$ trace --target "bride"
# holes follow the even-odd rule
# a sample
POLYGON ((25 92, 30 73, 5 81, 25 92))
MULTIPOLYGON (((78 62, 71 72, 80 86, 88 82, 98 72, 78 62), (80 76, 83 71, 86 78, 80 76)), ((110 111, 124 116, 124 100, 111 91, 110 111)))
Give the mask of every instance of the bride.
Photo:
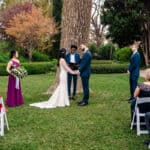
POLYGON ((58 64, 60 68, 59 81, 58 87, 56 89, 52 95, 49 99, 48 101, 41 102, 30 104, 30 106, 33 106, 41 108, 51 108, 62 107, 69 106, 70 105, 69 100, 67 89, 67 72, 71 73, 72 74, 78 74, 78 72, 76 71, 72 71, 68 66, 65 60, 66 53, 66 49, 64 48, 63 48, 59 51, 58 58, 58 64))

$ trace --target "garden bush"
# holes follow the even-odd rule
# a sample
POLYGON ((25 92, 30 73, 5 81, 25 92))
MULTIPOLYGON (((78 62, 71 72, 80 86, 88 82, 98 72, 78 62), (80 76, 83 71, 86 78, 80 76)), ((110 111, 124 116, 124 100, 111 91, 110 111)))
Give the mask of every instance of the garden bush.
POLYGON ((112 57, 115 50, 115 48, 113 44, 107 44, 105 45, 101 45, 103 46, 99 47, 98 51, 98 55, 102 58, 100 59, 107 60, 111 60, 114 58, 112 57))
MULTIPOLYGON (((95 60, 93 61, 92 62, 91 69, 92 73, 100 74, 107 73, 105 74, 114 73, 125 73, 127 70, 128 64, 126 63, 122 63, 122 64, 117 62, 109 61, 99 61, 95 60)), ((55 64, 57 64, 57 60, 53 60, 49 62, 37 62, 25 63, 21 63, 21 65, 25 67, 27 70, 29 75, 32 74, 42 74, 50 72, 55 72, 56 70, 57 65, 55 64)), ((8 75, 6 71, 6 65, 8 65, 3 63, 1 64, 0 65, 0 76, 8 75)))
POLYGON ((115 62, 116 61, 108 60, 92 60, 92 64, 111 64, 115 62))
POLYGON ((98 48, 96 44, 94 43, 90 44, 89 47, 90 51, 92 55, 93 60, 94 59, 101 59, 101 55, 100 57, 98 53, 98 48))
POLYGON ((123 73, 127 72, 127 69, 128 65, 126 64, 119 64, 113 63, 115 64, 97 64, 99 65, 92 64, 91 68, 91 72, 97 74, 103 74, 106 73, 104 74, 115 73, 123 73))
POLYGON ((8 54, 1 52, 0 53, 0 63, 4 63, 8 62, 9 58, 8 54))
POLYGON ((32 60, 35 61, 49 61, 50 60, 48 55, 45 54, 37 51, 33 51, 32 56, 32 60))
MULTIPOLYGON (((23 66, 27 69, 29 75, 32 74, 42 74, 52 71, 54 72, 56 69, 56 61, 54 60, 49 62, 44 62, 40 63, 40 62, 24 63, 20 64, 23 66)), ((4 64, 0 64, 0 76, 3 76, 8 75, 6 71, 6 65, 8 64, 4 63, 6 64, 2 63, 4 64)))
POLYGON ((3 51, 8 51, 10 48, 10 43, 6 41, 0 41, 0 50, 3 51))
POLYGON ((131 49, 127 47, 125 47, 123 48, 117 49, 114 54, 114 58, 119 61, 125 62, 129 61, 130 57, 132 53, 131 49))

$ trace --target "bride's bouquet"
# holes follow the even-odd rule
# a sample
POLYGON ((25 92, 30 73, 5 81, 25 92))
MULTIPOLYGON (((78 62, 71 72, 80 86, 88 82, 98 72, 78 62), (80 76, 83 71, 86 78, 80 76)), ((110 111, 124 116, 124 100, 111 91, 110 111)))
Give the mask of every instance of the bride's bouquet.
POLYGON ((26 69, 22 66, 20 67, 15 67, 11 69, 11 74, 16 77, 21 78, 19 79, 26 77, 28 74, 26 69))

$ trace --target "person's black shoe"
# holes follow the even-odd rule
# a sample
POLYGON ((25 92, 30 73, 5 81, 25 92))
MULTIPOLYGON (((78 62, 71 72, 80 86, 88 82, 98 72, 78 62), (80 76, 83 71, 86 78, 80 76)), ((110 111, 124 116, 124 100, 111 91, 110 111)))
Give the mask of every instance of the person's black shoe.
POLYGON ((133 100, 129 100, 128 103, 131 103, 132 101, 133 100))
POLYGON ((87 103, 83 102, 79 104, 77 105, 79 106, 85 106, 89 104, 87 103))
POLYGON ((83 101, 79 101, 79 102, 76 103, 79 104, 83 103, 83 101))
POLYGON ((73 95, 72 100, 76 100, 75 95, 74 97, 73 95))
POLYGON ((145 145, 149 145, 150 144, 150 140, 145 140, 144 143, 145 145))
POLYGON ((129 98, 125 100, 128 101, 130 101, 135 98, 129 98))

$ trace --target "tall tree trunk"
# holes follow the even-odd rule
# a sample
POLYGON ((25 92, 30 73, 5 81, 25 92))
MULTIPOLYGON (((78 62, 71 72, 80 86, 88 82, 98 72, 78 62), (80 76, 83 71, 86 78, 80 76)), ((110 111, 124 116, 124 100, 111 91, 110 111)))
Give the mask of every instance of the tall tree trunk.
POLYGON ((29 52, 29 61, 32 61, 32 49, 30 47, 29 52))
MULTIPOLYGON (((64 0, 63 3, 62 17, 61 32, 61 42, 60 47, 62 48, 66 48, 68 53, 70 50, 71 43, 72 44, 74 44, 78 46, 83 42, 86 43, 88 43, 89 38, 90 20, 91 14, 92 0, 64 0)), ((57 81, 58 83, 58 79, 57 79, 56 79, 54 84, 55 85, 48 89, 49 90, 45 93, 52 93, 55 88, 53 87, 57 85, 56 82, 57 81)), ((57 78, 59 72, 57 72, 56 77, 57 78)), ((80 85, 82 84, 78 82, 78 85, 80 85)), ((81 86, 77 86, 79 87, 81 86)), ((79 52, 80 54, 80 51, 79 52)))
POLYGON ((142 39, 143 45, 143 52, 145 60, 145 62, 146 66, 150 65, 150 19, 149 15, 150 11, 150 1, 148 0, 143 0, 144 4, 145 15, 146 14, 148 18, 148 19, 143 25, 143 35, 142 39))
POLYGON ((150 65, 150 21, 144 24, 144 28, 143 39, 142 38, 143 44, 143 52, 145 60, 145 62, 146 66, 150 65))
POLYGON ((82 42, 84 42, 88 43, 89 37, 90 20, 91 14, 92 0, 64 0, 63 3, 64 3, 63 6, 62 23, 62 30, 61 43, 61 47, 65 47, 68 51, 70 48, 71 44, 75 44, 79 46, 82 42))

